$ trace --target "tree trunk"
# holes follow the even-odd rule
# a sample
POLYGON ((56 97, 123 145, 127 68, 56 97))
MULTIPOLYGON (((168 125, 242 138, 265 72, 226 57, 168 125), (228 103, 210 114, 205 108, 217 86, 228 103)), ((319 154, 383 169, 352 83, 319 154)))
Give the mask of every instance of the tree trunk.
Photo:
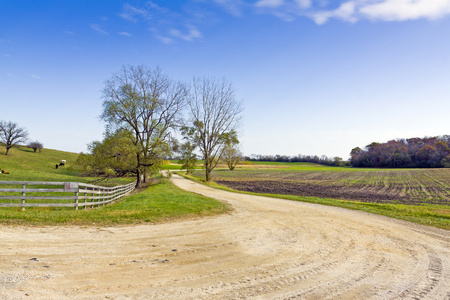
POLYGON ((142 176, 143 174, 143 178, 142 182, 145 183, 149 180, 147 180, 148 178, 148 173, 146 169, 147 168, 144 168, 143 172, 142 176))
POLYGON ((140 181, 140 175, 138 170, 136 177, 136 183, 135 187, 139 187, 140 181))
POLYGON ((206 177, 206 181, 209 182, 210 180, 211 175, 210 177, 211 170, 208 168, 206 168, 206 172, 205 173, 206 177))
POLYGON ((136 183, 136 187, 139 187, 141 183, 141 179, 140 164, 140 157, 139 153, 136 153, 137 163, 136 172, 137 176, 136 183))
POLYGON ((209 158, 205 158, 205 179, 207 182, 210 181, 211 177, 210 172, 211 174, 211 165, 209 161, 209 158))

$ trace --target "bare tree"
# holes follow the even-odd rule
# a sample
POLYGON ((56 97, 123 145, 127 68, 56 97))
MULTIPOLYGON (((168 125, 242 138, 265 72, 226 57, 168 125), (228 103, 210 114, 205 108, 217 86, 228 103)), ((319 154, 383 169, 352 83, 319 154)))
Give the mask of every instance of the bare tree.
POLYGON ((241 161, 242 156, 243 156, 241 152, 236 146, 230 145, 226 145, 224 148, 223 156, 223 160, 226 162, 228 167, 231 171, 235 169, 236 165, 241 161))
POLYGON ((243 110, 241 102, 236 100, 235 93, 232 84, 225 79, 203 78, 194 78, 191 95, 189 99, 189 104, 191 115, 191 125, 184 127, 184 131, 190 138, 195 145, 199 147, 205 161, 205 171, 206 181, 211 180, 211 172, 217 165, 222 156, 226 143, 236 132, 240 119, 240 114, 243 110))
POLYGON ((136 164, 137 183, 146 182, 150 168, 159 164, 163 156, 170 152, 171 131, 180 123, 180 111, 186 104, 188 89, 186 85, 180 82, 176 82, 163 74, 159 68, 153 70, 143 65, 122 67, 121 71, 113 75, 111 79, 107 80, 103 92, 103 111, 101 118, 107 122, 107 130, 111 132, 120 129, 126 129, 133 133, 133 142, 136 147, 136 164))
POLYGON ((31 142, 26 146, 29 148, 33 149, 35 154, 36 153, 38 149, 40 153, 41 152, 43 148, 43 144, 42 143, 38 141, 33 141, 35 142, 31 142))
POLYGON ((0 121, 0 141, 5 144, 6 150, 5 155, 8 155, 10 149, 20 143, 24 143, 27 140, 28 134, 27 130, 18 126, 17 123, 2 121, 0 121))

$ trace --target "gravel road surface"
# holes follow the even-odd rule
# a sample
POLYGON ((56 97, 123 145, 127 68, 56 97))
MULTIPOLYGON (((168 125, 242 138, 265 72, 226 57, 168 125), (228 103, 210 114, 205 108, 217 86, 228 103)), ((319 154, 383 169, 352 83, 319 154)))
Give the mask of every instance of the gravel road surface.
POLYGON ((228 214, 212 217, 155 225, 124 226, 99 228, 94 225, 85 227, 64 226, 46 227, 0 226, 0 299, 450 299, 450 231, 436 229, 351 210, 227 192, 210 188, 174 175, 171 180, 181 188, 211 197, 229 204, 233 210, 228 214))

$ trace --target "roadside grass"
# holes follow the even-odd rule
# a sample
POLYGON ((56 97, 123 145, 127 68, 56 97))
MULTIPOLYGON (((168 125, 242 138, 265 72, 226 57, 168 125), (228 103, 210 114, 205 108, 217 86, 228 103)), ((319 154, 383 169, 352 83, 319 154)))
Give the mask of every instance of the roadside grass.
POLYGON ((184 191, 178 188, 165 178, 158 176, 157 183, 146 188, 138 193, 134 193, 124 198, 119 202, 105 206, 91 209, 81 209, 77 211, 72 209, 60 208, 28 208, 23 212, 16 208, 0 208, 0 223, 6 224, 27 225, 84 225, 107 226, 130 224, 151 224, 171 221, 175 219, 194 218, 201 216, 208 216, 223 213, 229 210, 227 206, 220 202, 197 194, 184 191))
MULTIPOLYGON (((240 193, 254 195, 298 201, 324 205, 333 206, 356 210, 364 211, 370 213, 386 216, 392 218, 403 220, 415 223, 450 230, 450 205, 422 203, 418 205, 414 205, 394 203, 374 203, 328 198, 275 194, 267 194, 247 192, 235 190, 219 184, 212 182, 205 183, 204 179, 200 176, 188 176, 181 172, 177 173, 189 179, 223 190, 240 193)), ((234 172, 244 172, 244 177, 248 175, 245 170, 237 170, 234 172)), ((366 169, 356 169, 361 171, 366 169)))
MULTIPOLYGON (((163 171, 164 170, 184 170, 180 168, 183 167, 181 166, 183 165, 178 163, 178 160, 170 160, 170 164, 166 164, 162 166, 163 171)), ((204 160, 198 160, 196 165, 195 168, 196 169, 200 169, 204 168, 204 160)))
MULTIPOLYGON (((0 223, 5 224, 32 225, 40 226, 55 225, 83 225, 110 226, 124 224, 134 224, 166 222, 170 220, 212 215, 225 212, 230 209, 221 202, 199 195, 181 190, 166 179, 157 174, 153 181, 157 183, 123 198, 120 202, 85 210, 81 208, 77 212, 72 208, 26 208, 25 212, 18 208, 10 208, 4 207, 0 208, 0 223)), ((12 148, 8 156, 3 155, 5 148, 0 145, 0 167, 11 174, 0 174, 0 181, 34 181, 79 182, 90 183, 105 186, 124 184, 134 181, 135 177, 106 179, 98 177, 89 177, 83 176, 72 167, 76 160, 78 154, 48 149, 43 149, 42 153, 35 153, 30 149, 24 147, 20 148, 12 148), (67 166, 55 168, 56 163, 63 159, 67 161, 67 166)))
POLYGON ((306 197, 283 195, 261 194, 265 196, 305 202, 338 207, 363 211, 370 213, 381 215, 396 219, 403 220, 415 223, 450 230, 450 207, 445 205, 424 204, 420 205, 390 204, 372 203, 326 198, 306 197))

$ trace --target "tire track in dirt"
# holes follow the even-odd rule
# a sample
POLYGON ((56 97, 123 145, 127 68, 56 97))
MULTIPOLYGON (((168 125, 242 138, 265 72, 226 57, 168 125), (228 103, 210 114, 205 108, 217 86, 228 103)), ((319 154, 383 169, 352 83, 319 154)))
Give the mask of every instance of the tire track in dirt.
MULTIPOLYGON (((427 272, 418 273, 417 275, 418 279, 417 282, 414 282, 410 285, 411 287, 407 289, 402 293, 400 294, 400 298, 405 299, 425 299, 439 283, 441 279, 443 270, 442 261, 433 251, 427 251, 429 256, 429 261, 427 269, 427 272)), ((428 297, 431 299, 433 297, 428 297)))
POLYGON ((35 228, 0 226, 1 255, 0 260, 0 299, 47 299, 51 298, 66 299, 309 299, 448 299, 450 287, 450 241, 449 232, 344 209, 227 192, 214 189, 174 176, 171 181, 182 188, 224 201, 232 206, 233 212, 221 216, 166 224, 100 228, 57 227, 35 228))

